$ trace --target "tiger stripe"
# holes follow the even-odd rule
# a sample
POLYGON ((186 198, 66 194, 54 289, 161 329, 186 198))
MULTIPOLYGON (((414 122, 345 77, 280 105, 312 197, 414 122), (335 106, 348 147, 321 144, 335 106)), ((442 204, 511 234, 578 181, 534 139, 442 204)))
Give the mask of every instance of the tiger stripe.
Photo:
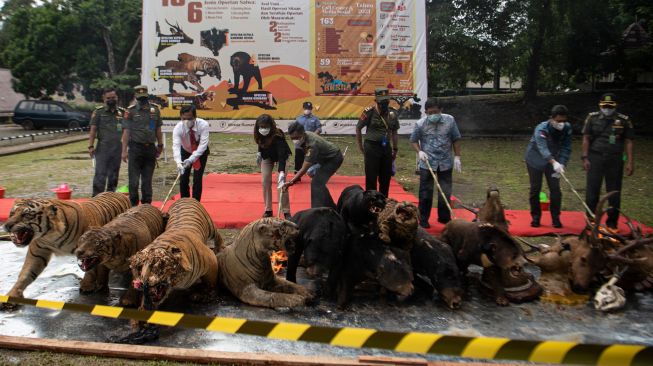
POLYGON ((314 326, 300 323, 276 322, 220 317, 216 317, 161 311, 146 311, 101 305, 89 305, 46 300, 37 300, 4 296, 0 295, 0 303, 10 303, 34 306, 41 308, 70 311, 111 318, 144 321, 155 324, 200 329, 231 334, 245 334, 283 340, 313 342, 353 348, 374 348, 421 354, 436 354, 478 359, 526 361, 553 364, 612 366, 653 366, 653 346, 617 344, 610 345, 582 344, 573 342, 514 340, 503 338, 454 336, 420 332, 393 332, 364 328, 314 326))

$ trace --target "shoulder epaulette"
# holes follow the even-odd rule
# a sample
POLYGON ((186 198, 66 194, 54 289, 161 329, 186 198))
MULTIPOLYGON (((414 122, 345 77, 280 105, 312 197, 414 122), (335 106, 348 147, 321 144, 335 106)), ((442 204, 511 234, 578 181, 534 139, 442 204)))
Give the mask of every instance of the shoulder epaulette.
POLYGON ((127 107, 129 109, 136 107, 136 104, 132 104, 127 107))
POLYGON ((99 110, 105 107, 103 106, 105 105, 98 105, 100 106, 96 106, 95 110, 99 110))
POLYGON ((620 113, 617 113, 617 115, 620 119, 621 118, 625 120, 628 120, 629 118, 628 116, 620 113))
POLYGON ((122 107, 118 106, 120 107, 117 107, 118 110, 121 110, 123 111, 127 108, 122 107))
POLYGON ((600 112, 596 111, 595 112, 591 112, 590 111, 589 116, 596 116, 600 114, 600 112))
POLYGON ((161 107, 160 105, 152 102, 149 102, 149 104, 156 107, 160 109, 161 107))

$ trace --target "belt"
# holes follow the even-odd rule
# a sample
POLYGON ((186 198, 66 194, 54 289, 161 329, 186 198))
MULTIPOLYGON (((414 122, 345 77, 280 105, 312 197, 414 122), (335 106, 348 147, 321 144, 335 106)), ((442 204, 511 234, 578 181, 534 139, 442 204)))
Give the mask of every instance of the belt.
POLYGON ((144 143, 132 141, 130 141, 130 144, 134 144, 146 147, 155 145, 155 143, 144 143))

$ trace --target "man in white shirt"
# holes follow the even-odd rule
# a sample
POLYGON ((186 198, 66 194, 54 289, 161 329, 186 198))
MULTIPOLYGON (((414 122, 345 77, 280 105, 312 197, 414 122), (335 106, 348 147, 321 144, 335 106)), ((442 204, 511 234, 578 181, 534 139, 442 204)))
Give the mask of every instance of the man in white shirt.
POLYGON ((202 178, 210 152, 209 149, 209 124, 204 120, 196 117, 196 109, 194 105, 188 105, 181 108, 180 114, 181 120, 175 127, 173 131, 173 154, 177 167, 178 172, 181 176, 180 183, 180 193, 181 197, 190 197, 189 184, 191 169, 193 173, 193 182, 192 197, 200 201, 202 193, 202 178))

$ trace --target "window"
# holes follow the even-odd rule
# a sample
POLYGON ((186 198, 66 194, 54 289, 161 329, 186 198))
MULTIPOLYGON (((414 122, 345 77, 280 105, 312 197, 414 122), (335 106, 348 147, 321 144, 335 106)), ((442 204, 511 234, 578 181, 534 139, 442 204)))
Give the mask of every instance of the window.
POLYGON ((64 110, 61 106, 54 104, 50 104, 49 107, 50 111, 53 112, 64 112, 64 110))
POLYGON ((35 103, 34 108, 35 111, 48 111, 48 104, 44 103, 35 103))
POLYGON ((23 110, 29 110, 33 109, 34 105, 34 102, 32 101, 25 101, 21 102, 18 108, 18 109, 23 110))

